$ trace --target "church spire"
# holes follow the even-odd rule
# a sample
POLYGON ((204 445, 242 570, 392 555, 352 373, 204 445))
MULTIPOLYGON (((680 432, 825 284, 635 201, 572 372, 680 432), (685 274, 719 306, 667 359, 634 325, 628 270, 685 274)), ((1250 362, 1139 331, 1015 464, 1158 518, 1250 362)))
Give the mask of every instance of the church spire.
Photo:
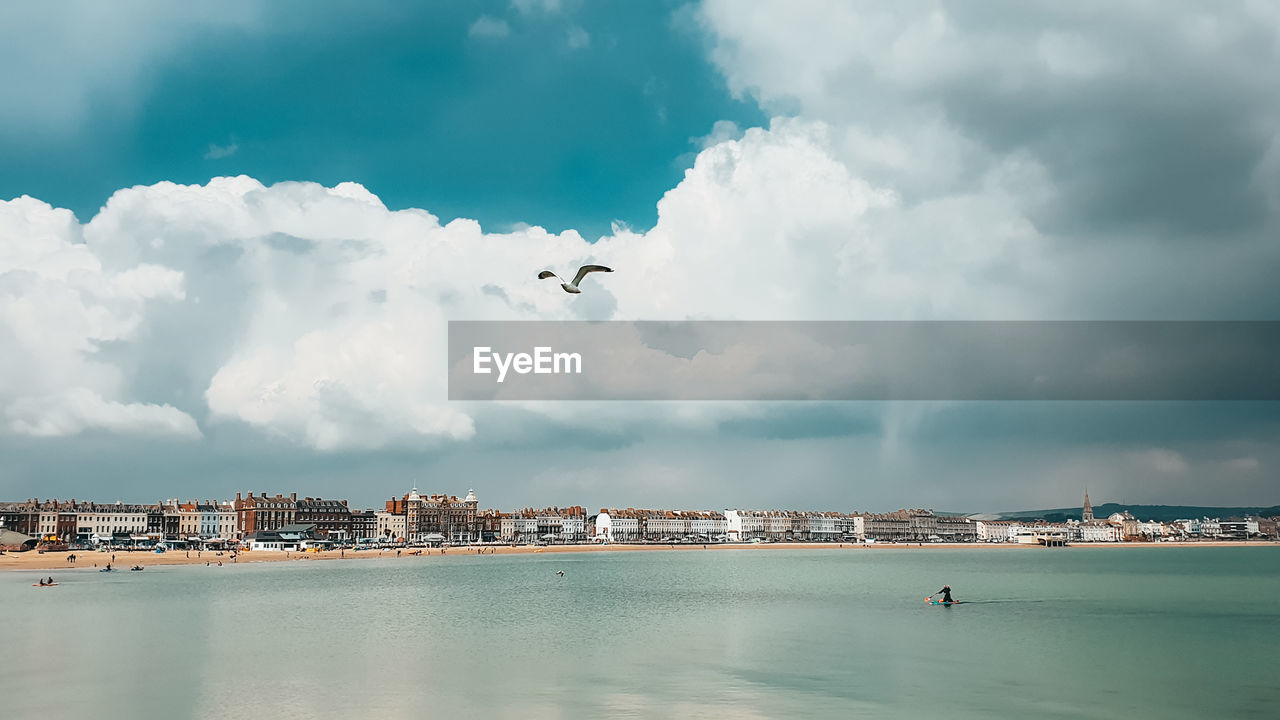
POLYGON ((1085 491, 1084 502, 1082 512, 1082 522, 1092 521, 1094 519, 1093 510, 1089 497, 1088 492, 1086 487, 1085 491))

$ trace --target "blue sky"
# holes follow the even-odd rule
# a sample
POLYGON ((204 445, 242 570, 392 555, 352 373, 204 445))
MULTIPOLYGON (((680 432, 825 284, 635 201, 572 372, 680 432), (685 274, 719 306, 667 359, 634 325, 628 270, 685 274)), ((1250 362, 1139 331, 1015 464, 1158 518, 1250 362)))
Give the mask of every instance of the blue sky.
POLYGON ((58 495, 133 500, 295 490, 372 504, 411 485, 459 493, 474 485, 484 504, 507 509, 530 504, 867 509, 925 506, 975 511, 1070 506, 1088 485, 1095 502, 1275 504, 1280 422, 1275 403, 937 403, 468 405, 446 401, 444 347, 447 320, 1273 320, 1280 315, 1280 87, 1261 69, 1280 66, 1280 11, 1270 4, 1108 2, 1082 14, 1071 4, 816 0, 378 2, 344 3, 55 0, 0 6, 0 364, 0 498, 58 495), (535 275, 546 266, 566 272, 586 261, 612 265, 573 297, 535 275))
POLYGON ((181 45, 140 69, 135 93, 124 102, 117 92, 90 92, 86 114, 70 127, 0 134, 0 196, 32 195, 89 219, 117 188, 162 181, 204 183, 212 176, 246 174, 268 183, 286 180, 362 183, 392 208, 424 207, 443 218, 470 217, 495 230, 526 222, 557 231, 574 227, 590 239, 608 232, 614 219, 643 230, 654 223, 656 201, 679 180, 714 123, 727 120, 744 127, 768 122, 752 100, 734 100, 705 53, 705 38, 679 2, 566 3, 561 8, 527 10, 500 1, 476 3, 350 3, 342 4, 276 3, 262 5, 251 27, 199 27, 185 31, 181 45), (491 32, 470 29, 484 17, 491 32))

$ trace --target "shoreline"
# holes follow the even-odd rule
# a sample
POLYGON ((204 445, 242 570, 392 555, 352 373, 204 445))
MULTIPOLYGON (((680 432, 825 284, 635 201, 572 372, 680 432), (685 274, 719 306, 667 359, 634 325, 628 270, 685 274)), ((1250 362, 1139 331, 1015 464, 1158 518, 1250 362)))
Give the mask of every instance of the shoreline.
MULTIPOLYGON (((643 551, 666 552, 732 550, 763 550, 796 549, 861 551, 945 549, 983 549, 1070 550, 1074 549, 1166 547, 1191 548, 1202 547, 1280 547, 1280 541, 1195 541, 1191 542, 1127 543, 1081 543, 1059 548, 1047 548, 1037 545, 1010 543, 955 543, 901 544, 807 543, 756 543, 668 545, 635 544, 520 546, 498 545, 440 548, 401 550, 399 557, 394 550, 329 551, 317 552, 242 551, 235 562, 225 550, 221 556, 215 551, 171 551, 161 554, 150 551, 116 551, 113 567, 126 573, 133 564, 145 567, 173 565, 197 565, 222 562, 224 566, 245 563, 280 562, 343 559, 352 560, 386 558, 406 560, 445 556, 492 555, 516 555, 546 553, 627 552, 643 551)), ((0 571, 91 569, 100 568, 111 562, 112 552, 76 551, 78 559, 74 564, 66 562, 69 552, 46 553, 28 552, 0 554, 0 571)))

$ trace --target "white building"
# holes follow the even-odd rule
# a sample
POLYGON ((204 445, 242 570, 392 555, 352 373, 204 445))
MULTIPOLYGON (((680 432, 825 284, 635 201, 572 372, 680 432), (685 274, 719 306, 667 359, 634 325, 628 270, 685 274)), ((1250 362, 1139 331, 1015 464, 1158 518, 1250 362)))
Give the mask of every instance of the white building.
POLYGON ((394 541, 404 540, 406 536, 406 515, 379 510, 376 514, 376 537, 394 541))
POLYGON ((788 513, 775 511, 771 511, 766 514, 765 523, 765 534, 769 539, 777 541, 788 539, 792 531, 792 518, 788 513))
POLYGON ((38 532, 41 537, 57 534, 57 522, 59 513, 56 511, 45 511, 41 510, 39 514, 38 523, 38 532))
POLYGON ((227 540, 234 537, 236 525, 236 515, 233 503, 226 501, 206 501, 197 504, 198 520, 198 535, 204 540, 217 539, 227 540))
POLYGON ((654 511, 645 513, 644 522, 644 538, 651 541, 661 541, 669 539, 682 539, 691 533, 689 518, 685 517, 680 511, 654 511))
POLYGON ((1075 526, 1076 539, 1081 542, 1120 542, 1122 538, 1121 533, 1121 527, 1106 522, 1090 521, 1075 526))
POLYGON ((147 531, 147 512, 145 506, 135 505, 128 505, 118 502, 112 505, 85 504, 77 507, 76 518, 77 535, 103 540, 117 534, 142 535, 147 531))
POLYGON ((694 536, 704 536, 710 539, 718 539, 725 534, 726 522, 724 513, 713 512, 696 512, 690 513, 689 523, 690 531, 694 536))
POLYGON ((602 509, 596 518, 596 529, 595 540, 600 541, 623 543, 636 542, 641 539, 641 520, 637 512, 632 509, 621 510, 617 509, 602 509))
POLYGON ((1011 530, 1015 524, 1009 521, 975 521, 977 537, 980 542, 1000 543, 1012 541, 1014 536, 1011 530))

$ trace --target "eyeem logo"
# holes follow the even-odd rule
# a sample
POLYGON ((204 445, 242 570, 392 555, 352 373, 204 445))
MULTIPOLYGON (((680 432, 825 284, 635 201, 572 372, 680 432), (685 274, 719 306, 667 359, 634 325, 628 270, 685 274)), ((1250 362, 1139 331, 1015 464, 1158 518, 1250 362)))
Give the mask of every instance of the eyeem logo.
POLYGON ((496 353, 488 346, 475 346, 473 350, 473 373, 478 374, 491 374, 496 366, 498 376, 496 381, 502 384, 508 371, 512 370, 518 374, 582 374, 582 359, 580 353, 554 353, 550 347, 536 346, 532 355, 528 353, 496 353))

